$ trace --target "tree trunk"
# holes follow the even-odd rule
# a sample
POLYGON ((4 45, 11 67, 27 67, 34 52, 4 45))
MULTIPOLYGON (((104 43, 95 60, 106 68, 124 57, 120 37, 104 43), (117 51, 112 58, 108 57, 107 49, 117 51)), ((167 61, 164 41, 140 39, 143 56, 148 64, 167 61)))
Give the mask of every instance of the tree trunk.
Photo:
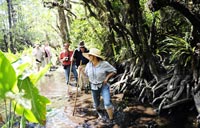
MULTIPOLYGON (((66 34, 68 40, 70 40, 70 33, 69 35, 70 29, 70 17, 68 16, 69 12, 67 10, 66 13, 66 32, 67 36, 66 34)), ((71 10, 70 0, 66 0, 66 5, 67 9, 71 10)))
POLYGON ((62 42, 63 44, 67 41, 68 43, 70 40, 69 33, 67 25, 67 23, 64 11, 62 8, 58 8, 59 23, 60 27, 59 25, 59 29, 61 33, 62 42))
POLYGON ((59 29, 61 33, 61 36, 63 44, 67 41, 69 41, 68 37, 67 36, 67 27, 66 20, 65 16, 64 11, 62 8, 58 8, 59 20, 59 26, 60 24, 59 29))
POLYGON ((5 46, 5 50, 7 53, 8 49, 7 37, 5 33, 4 34, 3 38, 5 46))
POLYGON ((12 0, 7 0, 8 11, 8 15, 9 27, 9 36, 10 44, 10 48, 12 52, 15 52, 13 42, 11 28, 12 30, 12 21, 11 12, 11 8, 12 0))

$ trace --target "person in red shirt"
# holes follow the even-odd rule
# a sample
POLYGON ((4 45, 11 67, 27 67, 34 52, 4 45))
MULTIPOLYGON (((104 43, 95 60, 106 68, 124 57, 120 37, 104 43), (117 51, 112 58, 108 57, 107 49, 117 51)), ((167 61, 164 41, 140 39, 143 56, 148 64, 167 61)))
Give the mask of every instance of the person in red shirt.
POLYGON ((76 70, 75 63, 73 63, 73 51, 70 51, 69 48, 70 44, 69 43, 65 43, 64 45, 64 49, 60 54, 59 59, 62 64, 63 68, 64 68, 65 72, 66 83, 69 84, 69 81, 70 67, 72 71, 75 79, 77 83, 78 79, 78 74, 76 70))

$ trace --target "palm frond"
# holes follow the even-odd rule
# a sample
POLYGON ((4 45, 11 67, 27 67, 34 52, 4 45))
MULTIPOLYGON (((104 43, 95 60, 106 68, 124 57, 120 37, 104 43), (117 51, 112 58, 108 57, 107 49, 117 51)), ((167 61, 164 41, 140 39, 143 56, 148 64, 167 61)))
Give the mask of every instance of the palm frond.
POLYGON ((160 46, 161 44, 161 46, 158 51, 161 53, 167 53, 167 51, 170 55, 170 59, 169 57, 170 63, 171 63, 175 61, 178 61, 185 66, 189 63, 187 62, 191 60, 191 56, 194 50, 189 43, 182 38, 174 36, 167 35, 166 38, 167 39, 162 40, 159 44, 160 46))

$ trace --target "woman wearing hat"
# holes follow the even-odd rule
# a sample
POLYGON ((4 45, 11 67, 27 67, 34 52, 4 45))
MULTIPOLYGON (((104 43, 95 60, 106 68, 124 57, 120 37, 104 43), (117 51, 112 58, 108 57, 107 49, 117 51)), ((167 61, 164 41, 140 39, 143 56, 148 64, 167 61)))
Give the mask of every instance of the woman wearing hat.
POLYGON ((92 95, 94 107, 100 117, 98 118, 101 118, 101 116, 99 112, 98 113, 100 102, 100 94, 102 95, 105 109, 108 114, 109 118, 109 122, 112 122, 113 120, 113 106, 111 102, 110 93, 110 89, 108 81, 115 73, 116 75, 116 69, 110 64, 106 61, 104 61, 104 57, 102 55, 101 57, 101 52, 100 50, 95 48, 91 48, 89 52, 90 53, 83 53, 83 56, 89 59, 89 63, 87 63, 85 70, 86 75, 89 77, 89 81, 90 81, 92 95))

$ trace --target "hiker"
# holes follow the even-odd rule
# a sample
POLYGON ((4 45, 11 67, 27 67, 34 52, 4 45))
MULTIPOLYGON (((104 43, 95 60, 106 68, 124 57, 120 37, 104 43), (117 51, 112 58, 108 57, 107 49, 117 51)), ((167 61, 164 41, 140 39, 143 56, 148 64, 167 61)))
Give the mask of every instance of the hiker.
POLYGON ((36 44, 33 50, 33 55, 35 58, 36 65, 37 67, 37 71, 40 71, 40 69, 43 63, 44 57, 44 52, 41 47, 40 44, 36 44))
MULTIPOLYGON (((44 58, 45 66, 49 64, 51 64, 52 53, 51 52, 51 47, 50 47, 48 42, 46 42, 43 46, 44 54, 44 58)), ((47 76, 51 76, 52 74, 50 72, 51 68, 51 66, 49 71, 46 71, 48 72, 44 75, 47 76)))
POLYGON ((89 59, 89 64, 88 62, 85 69, 85 73, 89 78, 91 89, 92 94, 93 102, 94 107, 97 112, 99 119, 102 119, 102 115, 100 112, 100 95, 102 95, 104 104, 104 106, 109 117, 109 118, 107 121, 112 124, 113 122, 113 108, 114 108, 111 102, 110 89, 110 85, 108 82, 108 81, 112 76, 116 74, 116 69, 110 64, 106 61, 104 60, 105 58, 101 55, 101 51, 100 50, 95 48, 91 48, 89 52, 90 53, 83 53, 83 56, 89 59))
POLYGON ((78 77, 79 75, 78 85, 79 85, 81 90, 85 90, 85 93, 88 93, 89 80, 88 79, 84 72, 86 64, 90 61, 81 54, 83 53, 87 53, 90 51, 85 47, 84 42, 85 41, 81 41, 78 46, 79 47, 75 50, 74 54, 74 58, 76 62, 76 65, 78 69, 78 77))
POLYGON ((45 65, 46 65, 50 63, 51 63, 51 55, 52 57, 51 52, 51 46, 50 48, 49 43, 45 43, 44 47, 45 59, 44 57, 45 61, 45 65))
POLYGON ((64 45, 64 49, 60 54, 59 59, 62 64, 63 67, 65 72, 66 84, 72 84, 70 83, 69 82, 70 69, 71 67, 71 72, 72 70, 76 83, 78 80, 78 75, 76 70, 75 63, 73 63, 73 51, 70 51, 69 48, 70 44, 69 43, 65 43, 64 45))

